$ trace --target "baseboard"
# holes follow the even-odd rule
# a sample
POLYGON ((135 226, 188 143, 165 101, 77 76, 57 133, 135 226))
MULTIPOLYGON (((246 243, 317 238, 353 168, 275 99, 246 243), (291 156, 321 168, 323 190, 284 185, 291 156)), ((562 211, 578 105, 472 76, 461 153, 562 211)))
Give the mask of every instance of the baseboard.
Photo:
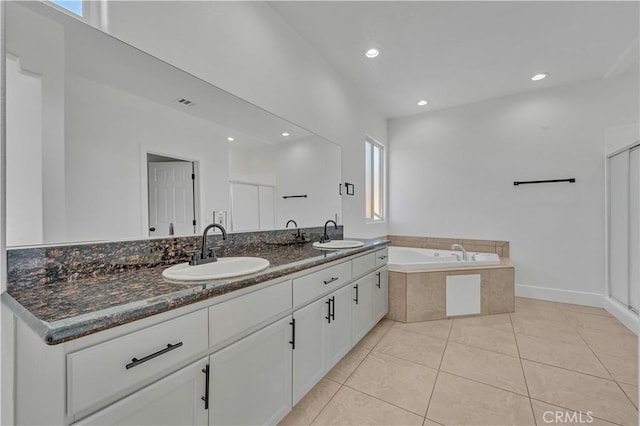
POLYGON ((610 313, 619 321, 635 334, 638 335, 640 325, 640 321, 637 315, 636 315, 619 302, 609 297, 604 297, 604 308, 610 313))
POLYGON ((604 295, 600 294, 587 292, 566 290, 534 286, 521 285, 517 284, 515 286, 515 296, 566 303, 598 307, 604 307, 604 295))

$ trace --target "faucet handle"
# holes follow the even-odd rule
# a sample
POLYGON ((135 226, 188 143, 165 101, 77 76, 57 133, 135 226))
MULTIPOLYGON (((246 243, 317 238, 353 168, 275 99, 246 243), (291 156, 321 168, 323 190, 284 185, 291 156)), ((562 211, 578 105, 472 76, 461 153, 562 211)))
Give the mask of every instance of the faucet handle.
POLYGON ((216 252, 217 248, 208 248, 207 256, 208 258, 212 258, 216 259, 217 257, 216 252))
POLYGON ((196 251, 187 251, 186 254, 188 254, 190 259, 189 262, 192 265, 194 265, 197 260, 199 259, 200 255, 201 252, 198 250, 194 250, 196 251))

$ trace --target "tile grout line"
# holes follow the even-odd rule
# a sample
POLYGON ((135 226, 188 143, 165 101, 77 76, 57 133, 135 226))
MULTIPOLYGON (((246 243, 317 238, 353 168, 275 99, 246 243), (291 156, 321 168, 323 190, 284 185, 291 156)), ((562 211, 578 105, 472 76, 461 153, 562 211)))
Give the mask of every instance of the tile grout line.
MULTIPOLYGON (((595 314, 567 309, 570 312, 564 312, 566 311, 560 307, 555 308, 560 312, 567 322, 583 343, 587 350, 589 350, 608 374, 611 378, 609 379, 583 372, 538 361, 525 359, 531 362, 552 367, 579 374, 581 374, 595 378, 614 382, 620 390, 631 403, 638 413, 638 406, 637 408, 629 396, 622 388, 620 384, 613 376, 610 371, 605 365, 592 347, 582 335, 578 326, 574 325, 567 314, 574 313, 589 315, 596 317, 608 318, 608 316, 595 314)), ((544 401, 530 397, 530 401, 537 401, 563 408, 567 410, 575 411, 574 409, 560 406, 555 403, 544 401)), ((614 421, 595 416, 593 417, 608 422, 619 424, 614 421)), ((606 332, 607 331, 585 327, 590 330, 606 332)), ((531 336, 529 337, 534 337, 553 342, 553 341, 537 336, 531 336)), ((567 342, 561 342, 567 344, 572 344, 567 342)), ((522 334, 526 336, 530 335, 522 334)))
POLYGON ((519 362, 521 366, 521 369, 525 383, 525 386, 527 391, 528 399, 530 404, 531 412, 534 422, 537 426, 538 423, 533 405, 530 392, 526 375, 524 369, 522 359, 519 348, 518 342, 512 320, 511 315, 508 316, 510 321, 518 355, 519 362))
MULTIPOLYGON (((308 424, 309 426, 313 424, 315 421, 326 408, 329 404, 340 391, 344 385, 342 384, 338 384, 340 385, 336 392, 329 399, 318 412, 308 424)), ((314 387, 318 385, 316 383, 316 385, 314 387)))
POLYGON ((498 386, 479 381, 479 380, 459 375, 461 374, 453 373, 448 371, 442 370, 445 373, 449 375, 479 384, 498 390, 505 392, 506 392, 519 396, 523 398, 528 398, 527 396, 521 393, 515 392, 512 390, 505 389, 498 386))
POLYGON ((423 417, 423 425, 426 420, 430 405, 434 395, 441 368, 442 363, 444 358, 451 334, 455 323, 455 319, 453 319, 451 323, 443 351, 441 357, 441 358, 436 374, 430 396, 428 401, 427 406, 425 413, 423 417))
MULTIPOLYGON (((534 363, 551 367, 575 373, 580 374, 598 379, 605 380, 611 382, 618 382, 612 378, 607 378, 584 372, 564 367, 551 364, 537 360, 529 359, 525 357, 520 360, 525 360, 534 363)), ((601 361, 598 359, 599 363, 601 361)))
MULTIPOLYGON (((393 326, 389 326, 376 343, 372 348, 367 348, 367 353, 364 358, 360 361, 349 375, 345 379, 344 383, 340 383, 335 381, 328 378, 327 379, 339 384, 340 386, 338 389, 331 397, 318 413, 311 421, 309 424, 310 426, 316 420, 343 387, 347 387, 350 389, 354 389, 345 385, 348 380, 374 349, 389 331, 393 326)), ((370 333, 375 327, 374 327, 367 333, 370 333)))
POLYGON ((374 395, 371 394, 365 391, 358 389, 357 389, 346 384, 342 386, 357 392, 358 392, 368 396, 382 402, 393 406, 404 411, 423 418, 423 423, 424 421, 424 417, 417 413, 406 408, 400 406, 395 403, 386 400, 381 398, 381 397, 374 395))
MULTIPOLYGON (((401 331, 402 331, 418 335, 437 339, 445 341, 449 338, 448 337, 444 339, 441 337, 420 333, 410 330, 406 330, 401 327, 392 326, 392 328, 395 328, 401 331)), ((433 320, 428 320, 426 321, 421 321, 424 322, 432 321, 433 320)), ((410 323, 403 323, 406 324, 412 324, 410 323)), ((437 321, 442 321, 440 320, 434 320, 437 321)))
POLYGON ((639 408, 636 406, 637 402, 638 401, 633 401, 631 398, 617 380, 615 382, 623 393, 636 409, 636 411, 639 411, 639 408))
MULTIPOLYGON (((600 363, 610 376, 610 379, 592 374, 546 363, 541 361, 525 359, 534 362, 579 373, 607 380, 612 380, 616 381, 611 374, 611 373, 597 355, 589 343, 584 338, 580 332, 578 327, 573 325, 566 316, 564 311, 559 308, 555 308, 555 310, 559 311, 567 321, 571 329, 578 337, 585 347, 587 347, 594 355, 598 361, 600 363)), ((516 335, 520 335, 531 338, 544 340, 544 341, 557 344, 565 344, 567 345, 580 346, 576 343, 558 340, 558 341, 528 333, 515 333, 516 335)), ((588 315, 599 317, 606 317, 602 315, 586 313, 588 315)), ((605 332, 604 330, 594 329, 590 329, 598 332, 600 331, 605 332)), ((578 311, 569 311, 573 313, 578 311)), ((583 313, 582 311, 577 313, 583 313)), ((611 356, 617 356, 616 354, 611 356)))
MULTIPOLYGON (((577 327, 573 326, 574 329, 580 338, 598 361, 607 372, 610 376, 612 381, 614 381, 618 387, 634 406, 635 408, 635 405, 631 399, 622 388, 609 369, 602 361, 598 355, 595 351, 582 335, 577 327)), ((638 408, 635 409, 638 410, 638 408)))

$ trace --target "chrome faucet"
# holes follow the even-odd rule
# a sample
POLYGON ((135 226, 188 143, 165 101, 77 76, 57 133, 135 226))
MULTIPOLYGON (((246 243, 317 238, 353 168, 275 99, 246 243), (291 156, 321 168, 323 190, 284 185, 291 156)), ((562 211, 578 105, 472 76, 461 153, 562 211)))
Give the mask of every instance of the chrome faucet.
POLYGON ((451 245, 451 250, 456 250, 454 249, 459 248, 462 252, 462 259, 466 261, 468 260, 468 255, 464 247, 460 244, 456 244, 458 243, 451 245))
POLYGON ((334 225, 334 229, 338 230, 337 229, 338 227, 335 221, 331 220, 327 220, 325 224, 324 225, 324 232, 323 236, 320 241, 320 243, 323 243, 331 241, 331 238, 328 236, 327 231, 327 226, 329 223, 333 223, 334 225))
POLYGON ((202 239, 202 244, 201 251, 199 260, 197 257, 197 252, 191 253, 191 259, 189 263, 191 265, 198 265, 207 263, 216 262, 217 258, 213 248, 207 249, 207 239, 206 239, 208 231, 213 228, 218 228, 222 233, 222 239, 227 241, 227 235, 226 231, 224 227, 218 224, 214 223, 209 225, 204 229, 202 239))

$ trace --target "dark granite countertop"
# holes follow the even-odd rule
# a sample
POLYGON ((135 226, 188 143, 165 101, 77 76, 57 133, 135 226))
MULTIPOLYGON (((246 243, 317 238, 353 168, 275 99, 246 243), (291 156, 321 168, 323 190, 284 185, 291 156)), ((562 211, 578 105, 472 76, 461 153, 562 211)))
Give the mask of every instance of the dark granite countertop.
POLYGON ((219 280, 183 282, 169 280, 162 277, 162 270, 172 265, 165 265, 136 270, 129 270, 74 281, 15 286, 2 294, 2 300, 48 344, 57 344, 203 300, 211 298, 309 268, 387 245, 388 240, 360 240, 365 242, 364 246, 351 249, 324 251, 313 248, 311 244, 302 244, 282 246, 263 243, 255 244, 243 255, 265 257, 270 263, 270 268, 254 274, 219 280))

